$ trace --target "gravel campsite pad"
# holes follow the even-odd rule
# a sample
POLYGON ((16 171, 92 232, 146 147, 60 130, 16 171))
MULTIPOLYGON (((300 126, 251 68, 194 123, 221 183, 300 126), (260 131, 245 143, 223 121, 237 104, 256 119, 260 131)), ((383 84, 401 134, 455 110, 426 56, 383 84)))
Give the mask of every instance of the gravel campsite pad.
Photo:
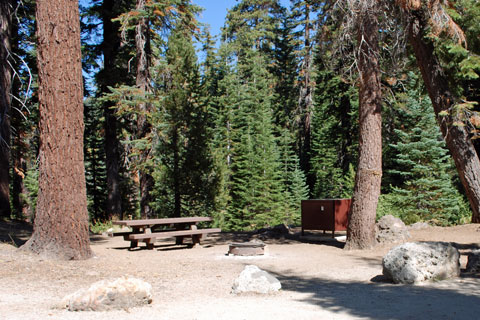
MULTIPOLYGON (((396 285, 386 282, 382 275, 382 257, 395 245, 382 245, 372 250, 360 251, 344 251, 341 237, 336 241, 321 234, 303 238, 298 235, 286 238, 266 239, 266 255, 250 257, 227 256, 228 244, 235 241, 244 241, 248 234, 225 233, 207 238, 198 247, 175 246, 172 240, 157 242, 153 250, 128 250, 129 243, 120 237, 92 236, 91 245, 96 257, 85 261, 53 261, 20 251, 15 248, 29 237, 29 231, 23 224, 1 223, 0 276, 2 280, 0 295, 0 319, 7 319, 192 319, 438 319, 476 319, 480 310, 480 280, 478 276, 465 274, 456 279, 417 285, 396 285), (124 276, 130 276, 144 280, 153 286, 153 302, 147 306, 128 309, 98 312, 86 311, 73 312, 62 308, 61 301, 67 295, 100 280, 116 279, 124 276), (277 277, 283 286, 280 291, 270 295, 248 294, 232 294, 232 285, 246 265, 255 265, 277 277)), ((447 228, 431 227, 411 231, 412 241, 452 241, 461 253, 461 268, 465 268, 468 252, 480 247, 479 225, 465 225, 447 228)))

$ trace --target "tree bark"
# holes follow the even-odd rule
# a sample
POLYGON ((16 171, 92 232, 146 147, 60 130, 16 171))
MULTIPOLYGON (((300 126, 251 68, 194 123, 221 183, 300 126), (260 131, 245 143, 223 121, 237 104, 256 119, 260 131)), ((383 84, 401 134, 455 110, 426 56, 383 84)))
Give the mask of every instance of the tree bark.
POLYGON ((10 218, 11 212, 9 190, 10 134, 11 86, 12 88, 12 69, 8 61, 11 50, 12 22, 13 9, 14 1, 8 0, 0 1, 0 217, 10 218))
POLYGON ((83 148, 83 89, 80 38, 79 10, 77 1, 65 0, 36 0, 37 40, 37 58, 39 82, 38 94, 40 119, 39 123, 40 139, 39 172, 39 189, 33 235, 23 248, 51 258, 66 259, 88 259, 92 254, 89 241, 88 219, 83 148))
POLYGON ((312 191, 315 181, 315 179, 310 172, 311 164, 310 165, 311 143, 311 123, 313 111, 313 95, 314 85, 311 80, 312 66, 312 57, 310 19, 310 6, 307 2, 305 5, 305 23, 304 40, 305 54, 301 72, 303 76, 303 80, 300 86, 299 99, 299 109, 301 113, 301 117, 302 121, 301 126, 303 137, 300 137, 300 164, 302 169, 306 174, 307 184, 312 191))
POLYGON ((377 205, 380 192, 382 172, 381 102, 382 104, 380 77, 380 68, 378 58, 379 51, 378 42, 378 28, 377 7, 374 3, 372 8, 359 13, 358 30, 357 36, 359 57, 357 58, 360 79, 359 100, 359 160, 355 183, 352 205, 347 232, 347 239, 345 249, 367 249, 375 246, 375 222, 377 205))
MULTIPOLYGON (((149 70, 151 63, 150 39, 148 21, 146 18, 142 18, 137 25, 135 37, 137 54, 137 69, 136 86, 145 94, 151 93, 151 76, 149 70)), ((148 159, 149 150, 141 150, 139 160, 141 169, 139 170, 140 180, 140 210, 142 218, 148 218, 153 216, 153 211, 150 205, 151 199, 151 190, 154 184, 153 178, 150 174, 145 164, 148 159)), ((146 138, 151 129, 151 127, 146 117, 146 113, 151 112, 151 106, 147 103, 143 103, 139 105, 137 119, 137 139, 146 138)), ((140 12, 145 9, 145 0, 137 0, 136 5, 136 10, 140 12)))
POLYGON ((453 125, 454 121, 450 111, 456 102, 455 98, 450 90, 447 77, 435 53, 433 44, 425 38, 427 31, 428 24, 424 11, 420 10, 409 11, 409 27, 407 31, 410 42, 414 50, 418 66, 419 66, 424 82, 433 105, 435 114, 448 148, 454 160, 459 176, 467 195, 472 211, 472 222, 476 223, 480 223, 480 162, 474 146, 467 131, 464 127, 453 125), (443 111, 447 112, 447 115, 440 115, 443 111))
MULTIPOLYGON (((117 118, 115 112, 112 108, 113 104, 107 100, 103 105, 105 120, 105 147, 107 186, 106 219, 123 219, 121 194, 120 187, 120 176, 119 172, 120 168, 120 145, 118 137, 117 122, 117 118)), ((102 4, 103 39, 102 48, 104 59, 104 68, 101 73, 100 83, 101 92, 107 92, 109 86, 112 87, 119 83, 118 72, 116 72, 116 62, 121 40, 119 34, 119 24, 112 21, 118 15, 114 5, 119 1, 111 0, 104 0, 102 4)))

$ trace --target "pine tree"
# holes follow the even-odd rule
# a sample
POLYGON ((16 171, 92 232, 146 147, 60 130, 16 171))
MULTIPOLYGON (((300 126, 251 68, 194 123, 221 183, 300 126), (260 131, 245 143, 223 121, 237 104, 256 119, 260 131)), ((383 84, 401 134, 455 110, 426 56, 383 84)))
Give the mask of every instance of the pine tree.
POLYGON ((210 153, 209 144, 210 137, 207 125, 207 109, 202 97, 202 91, 200 75, 192 40, 192 34, 176 28, 169 38, 166 56, 167 69, 164 73, 169 75, 163 86, 165 91, 164 106, 159 113, 163 120, 158 128, 161 137, 158 148, 158 157, 162 163, 158 172, 157 191, 160 197, 160 211, 167 215, 172 214, 177 217, 193 215, 208 215, 214 208, 214 200, 216 188, 216 179, 213 173, 213 160, 210 153))
POLYGON ((81 61, 80 30, 78 2, 43 0, 36 2, 38 52, 40 122, 40 142, 39 193, 33 235, 23 247, 36 253, 67 260, 89 258, 91 253, 88 231, 88 218, 83 155, 83 91, 81 61), (56 33, 51 32, 51 24, 56 25, 56 33))
POLYGON ((265 67, 265 61, 261 53, 253 50, 245 51, 245 56, 251 59, 240 69, 250 76, 245 77, 237 91, 231 128, 232 156, 231 175, 232 187, 231 191, 232 203, 227 221, 227 227, 231 229, 253 229, 285 222, 285 213, 282 209, 283 205, 282 193, 285 187, 282 183, 280 158, 272 120, 272 101, 273 93, 268 84, 269 75, 265 67))
MULTIPOLYGON (((282 128, 286 128, 293 133, 297 130, 294 118, 298 103, 299 95, 297 84, 297 75, 298 59, 295 53, 299 50, 299 46, 295 42, 293 34, 295 26, 293 19, 288 13, 283 13, 281 17, 281 22, 276 28, 273 50, 272 63, 269 70, 275 78, 275 94, 273 102, 274 110, 274 121, 276 125, 282 128)), ((293 141, 293 146, 295 146, 295 141, 293 141)))
POLYGON ((98 100, 90 98, 85 101, 84 106, 84 120, 85 124, 84 145, 84 152, 86 179, 87 195, 88 209, 91 221, 104 221, 111 218, 106 210, 107 193, 105 155, 104 142, 104 138, 101 134, 103 127, 103 109, 98 100))
POLYGON ((294 21, 295 30, 294 37, 299 43, 299 50, 296 52, 299 60, 298 77, 298 89, 299 93, 296 113, 295 111, 298 129, 298 147, 301 167, 307 174, 307 182, 310 188, 313 189, 313 177, 310 173, 310 165, 312 130, 312 119, 314 112, 314 92, 315 86, 314 77, 314 42, 316 30, 315 17, 316 13, 322 5, 318 2, 309 0, 292 0, 292 14, 294 21))
POLYGON ((315 102, 317 112, 313 115, 312 126, 312 135, 311 174, 314 178, 315 183, 312 192, 313 197, 320 198, 337 198, 345 196, 351 197, 353 190, 353 185, 347 181, 351 175, 350 168, 356 166, 358 147, 357 128, 358 108, 358 99, 353 87, 339 76, 334 75, 331 71, 325 69, 318 72, 315 102))
POLYGON ((278 140, 282 173, 282 179, 285 185, 283 198, 284 208, 286 219, 283 223, 290 224, 300 224, 301 220, 301 201, 309 198, 309 190, 306 181, 305 173, 300 169, 300 162, 298 157, 294 152, 292 145, 294 142, 294 135, 285 128, 278 140))
POLYGON ((447 38, 446 44, 453 52, 461 50, 461 45, 464 41, 464 33, 454 22, 449 13, 451 8, 447 9, 445 1, 430 1, 416 5, 406 2, 398 3, 402 10, 407 26, 407 35, 415 53, 416 60, 420 70, 428 92, 440 127, 448 148, 454 160, 461 181, 465 189, 472 211, 472 222, 480 222, 480 161, 470 137, 470 130, 464 127, 463 122, 471 103, 463 103, 463 97, 459 95, 458 87, 451 80, 456 78, 457 74, 447 67, 442 59, 442 52, 438 45, 438 40, 447 38), (439 19, 429 19, 433 12, 439 19))
POLYGON ((393 210, 407 223, 413 223, 419 221, 427 221, 442 225, 457 224, 464 221, 471 213, 465 210, 465 203, 458 191, 452 183, 452 173, 454 168, 449 154, 436 123, 430 100, 424 96, 418 97, 413 90, 407 100, 407 107, 413 118, 414 128, 403 130, 395 130, 399 137, 399 142, 392 146, 398 153, 395 159, 399 169, 391 172, 400 175, 404 182, 401 186, 393 188, 392 193, 388 195, 387 200, 394 205, 393 210))
POLYGON ((15 60, 11 62, 16 71, 16 75, 13 79, 12 88, 12 109, 11 116, 12 138, 11 153, 12 159, 11 198, 14 217, 33 221, 36 202, 36 193, 38 189, 38 165, 37 161, 39 145, 38 136, 38 95, 31 94, 38 86, 37 82, 36 51, 35 47, 31 45, 35 40, 35 1, 27 0, 17 3, 15 20, 13 18, 14 28, 14 35, 11 58, 15 60))

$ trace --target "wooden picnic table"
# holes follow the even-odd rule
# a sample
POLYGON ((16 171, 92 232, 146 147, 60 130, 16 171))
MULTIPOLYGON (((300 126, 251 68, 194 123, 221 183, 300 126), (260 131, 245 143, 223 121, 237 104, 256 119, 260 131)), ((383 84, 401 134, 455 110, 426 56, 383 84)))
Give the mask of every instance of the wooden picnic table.
POLYGON ((183 217, 181 218, 142 219, 140 220, 124 220, 114 221, 113 224, 117 225, 126 226, 132 228, 132 232, 123 232, 113 234, 115 235, 123 235, 125 240, 130 242, 130 248, 134 248, 138 246, 138 241, 145 242, 148 249, 153 249, 153 245, 157 238, 165 238, 176 237, 176 244, 183 244, 184 237, 189 236, 192 238, 193 245, 199 244, 202 235, 221 232, 221 229, 217 228, 205 228, 199 229, 196 225, 200 222, 210 222, 214 220, 210 217, 183 217), (166 225, 170 229, 165 229, 166 225))

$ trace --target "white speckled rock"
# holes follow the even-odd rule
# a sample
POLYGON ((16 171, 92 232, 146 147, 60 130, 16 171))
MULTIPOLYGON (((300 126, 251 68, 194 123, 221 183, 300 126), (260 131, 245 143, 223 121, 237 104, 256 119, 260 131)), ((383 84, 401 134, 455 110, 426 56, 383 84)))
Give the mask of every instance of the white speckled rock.
POLYGON ((270 293, 276 292, 281 289, 281 284, 278 279, 273 276, 267 272, 262 270, 254 265, 247 265, 238 278, 234 282, 232 289, 232 293, 236 294, 241 293, 245 293, 249 292, 265 294, 270 293))
POLYGON ((62 305, 71 311, 102 311, 114 309, 126 309, 152 303, 152 288, 150 284, 142 280, 134 278, 123 277, 112 281, 105 280, 94 283, 87 289, 81 289, 72 294, 65 297, 62 302, 62 305))
POLYGON ((387 243, 406 242, 410 238, 410 234, 407 228, 401 219, 395 217, 391 215, 386 215, 379 219, 376 225, 376 238, 377 242, 382 243, 387 243))
POLYGON ((396 283, 405 283, 412 284, 430 280, 441 280, 458 276, 460 273, 459 251, 449 243, 441 242, 409 242, 391 249, 383 259, 383 273, 387 278, 391 279, 396 283))

